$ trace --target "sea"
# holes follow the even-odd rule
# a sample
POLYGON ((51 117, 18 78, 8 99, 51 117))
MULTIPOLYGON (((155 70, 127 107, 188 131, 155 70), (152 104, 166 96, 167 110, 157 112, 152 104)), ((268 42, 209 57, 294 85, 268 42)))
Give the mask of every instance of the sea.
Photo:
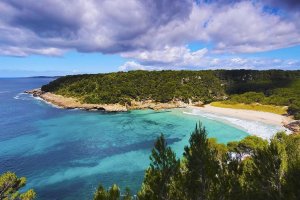
POLYGON ((144 177, 144 173, 150 163, 149 158, 155 139, 163 133, 168 143, 175 152, 178 158, 182 157, 184 146, 188 145, 190 134, 194 130, 196 123, 201 122, 206 128, 208 132, 208 137, 214 137, 221 143, 240 140, 249 135, 258 132, 262 134, 276 133, 280 127, 223 116, 218 116, 192 109, 176 109, 155 111, 151 110, 140 110, 125 112, 109 113, 101 111, 68 110, 59 108, 24 93, 25 90, 37 88, 55 79, 51 78, 0 78, 0 174, 9 171, 15 172, 18 176, 27 178, 27 183, 24 190, 32 188, 36 191, 38 200, 84 200, 92 199, 94 192, 100 183, 107 187, 115 183, 119 185, 122 191, 128 186, 135 195, 139 189, 144 177))

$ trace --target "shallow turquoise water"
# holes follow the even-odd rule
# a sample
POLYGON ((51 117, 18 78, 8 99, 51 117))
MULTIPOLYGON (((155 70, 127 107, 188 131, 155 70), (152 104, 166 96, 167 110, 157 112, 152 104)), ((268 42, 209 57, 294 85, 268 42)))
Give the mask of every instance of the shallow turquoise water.
POLYGON ((100 181, 106 186, 117 183, 123 188, 128 185, 134 192, 138 190, 143 178, 144 170, 148 167, 150 151, 157 136, 164 132, 168 142, 179 157, 183 154, 183 147, 188 144, 189 136, 199 119, 208 130, 209 136, 217 138, 219 142, 225 143, 234 140, 239 140, 248 135, 245 131, 225 123, 202 116, 185 115, 182 109, 177 109, 165 111, 159 111, 145 110, 120 113, 89 112, 77 110, 68 110, 58 109, 24 94, 19 94, 24 90, 38 87, 52 79, 0 79, 0 173, 9 170, 14 171, 20 176, 26 176, 28 181, 27 187, 32 187, 36 189, 39 199, 91 199, 93 192, 100 181))

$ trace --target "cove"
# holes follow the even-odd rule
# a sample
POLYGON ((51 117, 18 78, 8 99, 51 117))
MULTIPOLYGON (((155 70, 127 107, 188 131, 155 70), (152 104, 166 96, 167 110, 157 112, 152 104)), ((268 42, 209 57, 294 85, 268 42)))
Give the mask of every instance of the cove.
POLYGON ((21 92, 28 89, 37 88, 53 79, 47 78, 20 78, 16 79, 0 79, 0 173, 7 171, 14 171, 19 176, 25 176, 27 180, 27 188, 34 188, 38 195, 38 199, 91 199, 96 188, 100 182, 107 187, 116 182, 123 190, 127 185, 135 193, 139 188, 143 179, 144 171, 149 163, 149 157, 154 141, 161 133, 165 134, 168 143, 176 153, 181 158, 184 146, 188 144, 189 137, 197 122, 201 121, 208 131, 209 137, 217 138, 218 142, 226 143, 235 140, 240 140, 248 135, 246 130, 232 124, 203 115, 188 115, 186 109, 179 109, 155 111, 151 110, 139 110, 121 113, 90 112, 78 110, 65 110, 54 107, 21 92))

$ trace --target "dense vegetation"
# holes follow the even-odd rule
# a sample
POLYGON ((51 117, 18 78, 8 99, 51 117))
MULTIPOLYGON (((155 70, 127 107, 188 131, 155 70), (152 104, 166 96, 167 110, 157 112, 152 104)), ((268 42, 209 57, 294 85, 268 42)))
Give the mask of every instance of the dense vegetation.
MULTIPOLYGON (((250 200, 254 199, 261 200, 282 200, 287 199, 292 200, 300 199, 300 135, 290 135, 288 136, 284 133, 279 133, 272 138, 269 142, 255 136, 249 136, 239 142, 231 142, 226 145, 217 143, 215 139, 208 139, 205 128, 199 125, 191 135, 188 146, 185 147, 183 156, 180 161, 170 147, 168 147, 163 135, 158 138, 153 149, 150 157, 151 163, 145 174, 144 180, 140 190, 137 195, 137 199, 142 200, 237 200, 241 199, 250 200)), ((120 190, 117 185, 113 185, 109 190, 105 190, 101 184, 94 195, 94 200, 129 200, 134 199, 127 188, 123 196, 120 195, 120 190)))
POLYGON ((219 73, 219 77, 227 82, 227 86, 226 91, 230 96, 228 100, 224 102, 229 104, 242 103, 249 104, 258 103, 268 105, 284 106, 288 106, 288 113, 292 115, 297 119, 300 119, 300 71, 287 71, 275 70, 263 71, 241 70, 235 70, 231 71, 222 71, 219 73))
POLYGON ((5 174, 0 175, 0 200, 30 200, 34 199, 36 195, 34 191, 31 189, 23 193, 19 192, 20 189, 25 186, 26 182, 26 178, 24 177, 18 178, 14 173, 10 172, 3 173, 5 174))
POLYGON ((123 72, 104 74, 68 76, 60 78, 42 87, 42 90, 49 91, 68 96, 78 97, 85 102, 90 103, 112 103, 125 102, 129 103, 133 99, 140 101, 149 99, 161 102, 166 102, 177 99, 187 102, 190 98, 193 101, 201 100, 207 102, 224 95, 224 91, 219 80, 212 71, 200 71, 196 72, 188 71, 154 71, 150 72, 146 71, 132 71, 130 72, 123 72))
POLYGON ((42 90, 52 92, 66 96, 75 97, 86 103, 115 103, 130 104, 131 100, 136 100, 140 101, 149 99, 160 102, 168 102, 172 100, 181 100, 185 102, 196 101, 201 101, 206 103, 227 98, 226 103, 230 104, 239 103, 243 103, 247 104, 256 103, 281 106, 289 106, 288 112, 299 119, 300 115, 300 71, 293 71, 271 70, 266 71, 244 70, 208 70, 204 71, 136 71, 101 74, 68 76, 62 77, 42 87, 42 90))

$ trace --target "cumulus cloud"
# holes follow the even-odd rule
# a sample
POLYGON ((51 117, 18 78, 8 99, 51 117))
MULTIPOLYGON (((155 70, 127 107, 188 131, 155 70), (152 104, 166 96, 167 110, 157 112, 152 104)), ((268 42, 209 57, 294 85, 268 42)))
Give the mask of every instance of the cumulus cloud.
POLYGON ((298 1, 293 0, 283 1, 270 0, 260 1, 208 1, 179 0, 116 0, 112 1, 108 0, 71 0, 67 1, 55 0, 45 0, 41 1, 29 0, 2 0, 0 4, 0 53, 7 55, 24 56, 32 54, 58 55, 68 50, 73 49, 84 52, 118 53, 139 54, 135 52, 156 51, 165 51, 166 46, 173 48, 183 46, 193 41, 209 42, 213 44, 213 51, 217 53, 245 53, 271 50, 300 44, 300 35, 299 12, 290 6, 298 1), (266 5, 282 8, 285 12, 284 16, 265 11, 266 5))
POLYGON ((176 60, 164 63, 164 64, 156 62, 148 62, 143 64, 137 61, 128 61, 123 65, 119 67, 119 71, 142 70, 160 70, 164 69, 177 70, 191 70, 214 69, 256 69, 260 70, 275 69, 279 69, 294 70, 300 68, 300 61, 293 59, 282 59, 260 58, 254 58, 232 57, 222 57, 220 58, 212 57, 209 55, 203 55, 193 59, 186 59, 189 61, 184 61, 183 57, 181 58, 183 61, 179 62, 176 60))
POLYGON ((193 52, 189 49, 186 47, 172 47, 166 46, 166 47, 160 50, 146 51, 136 51, 125 53, 123 53, 120 55, 126 58, 134 58, 144 65, 168 65, 185 66, 189 66, 201 61, 202 57, 209 51, 205 48, 201 49, 197 51, 193 52))

